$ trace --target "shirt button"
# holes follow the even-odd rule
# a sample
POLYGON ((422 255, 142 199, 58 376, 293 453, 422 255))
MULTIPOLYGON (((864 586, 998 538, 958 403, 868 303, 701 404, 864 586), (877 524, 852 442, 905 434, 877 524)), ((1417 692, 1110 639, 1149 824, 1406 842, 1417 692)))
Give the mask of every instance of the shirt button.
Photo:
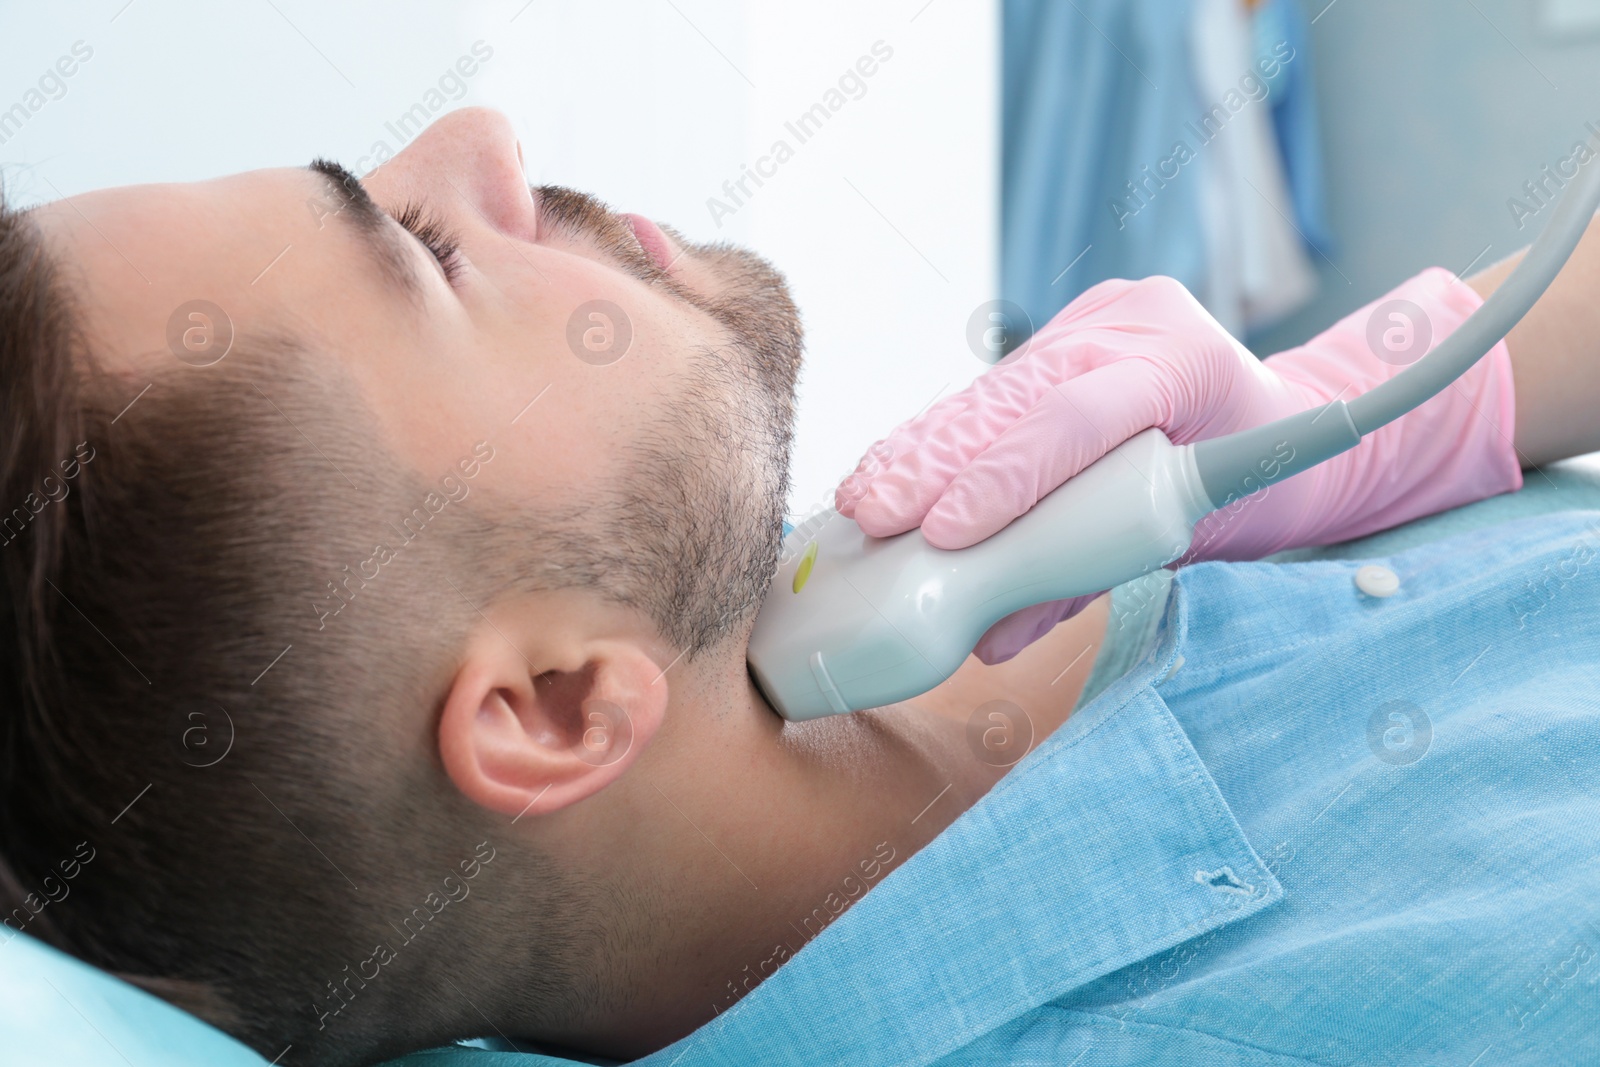
POLYGON ((1354 581, 1358 589, 1366 595, 1378 598, 1387 598, 1399 591, 1400 582, 1398 576, 1389 568, 1379 565, 1369 564, 1358 568, 1354 576, 1354 581))

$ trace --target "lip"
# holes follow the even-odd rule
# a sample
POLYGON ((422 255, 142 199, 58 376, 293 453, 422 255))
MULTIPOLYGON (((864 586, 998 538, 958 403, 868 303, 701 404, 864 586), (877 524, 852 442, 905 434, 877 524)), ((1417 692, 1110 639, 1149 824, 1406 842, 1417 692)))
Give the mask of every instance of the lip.
POLYGON ((665 272, 670 270, 677 257, 670 241, 657 225, 649 219, 637 214, 628 213, 620 216, 627 222, 644 251, 658 268, 665 272))

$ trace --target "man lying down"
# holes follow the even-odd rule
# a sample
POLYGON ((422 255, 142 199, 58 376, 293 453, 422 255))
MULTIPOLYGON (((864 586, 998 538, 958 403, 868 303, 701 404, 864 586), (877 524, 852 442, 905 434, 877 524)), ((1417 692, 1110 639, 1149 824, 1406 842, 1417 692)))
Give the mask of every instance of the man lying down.
MULTIPOLYGON (((1539 1063, 1600 1061, 1600 612, 1600 488, 1576 471, 1521 476, 1520 470, 1599 448, 1596 285, 1600 239, 1589 238, 1530 317, 1456 386, 1343 456, 1207 522, 1178 576, 1012 617, 948 685, 903 705, 794 725, 777 718, 747 678, 745 643, 777 554, 801 329, 780 276, 749 252, 696 245, 567 190, 527 188, 510 124, 494 111, 453 112, 361 184, 328 162, 197 183, 107 189, 0 218, 0 372, 4 401, 4 791, 0 819, 8 936, 40 938, 189 1010, 282 1064, 365 1064, 475 1036, 540 1053, 458 1048, 416 1062, 482 1065, 633 1060, 664 1064, 1330 1063, 1539 1063), (1367 535, 1440 511, 1436 518, 1298 564, 1230 562, 1367 535), (37 895, 86 842, 95 856, 60 900, 37 895)), ((1023 353, 890 436, 840 491, 840 505, 873 534, 916 528, 945 548, 979 541, 1120 440, 1154 424, 1179 441, 1214 436, 1369 387, 1420 354, 1366 341, 1372 308, 1261 364, 1225 335, 1175 282, 1098 285, 1049 324, 1023 353)), ((1429 270, 1390 294, 1437 343, 1505 276, 1505 264, 1467 281, 1429 270)))

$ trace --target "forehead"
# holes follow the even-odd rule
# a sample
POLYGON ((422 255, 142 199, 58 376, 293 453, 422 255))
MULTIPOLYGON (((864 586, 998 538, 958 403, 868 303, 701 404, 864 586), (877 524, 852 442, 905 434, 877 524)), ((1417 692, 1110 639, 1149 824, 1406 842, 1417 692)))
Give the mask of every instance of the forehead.
POLYGON ((139 185, 100 190, 41 206, 33 212, 50 250, 72 280, 94 352, 111 369, 137 369, 145 360, 169 359, 167 330, 183 307, 202 300, 222 309, 235 325, 278 319, 306 301, 335 274, 348 280, 356 267, 351 239, 332 219, 342 203, 323 177, 299 168, 281 168, 249 172, 204 182, 139 185))

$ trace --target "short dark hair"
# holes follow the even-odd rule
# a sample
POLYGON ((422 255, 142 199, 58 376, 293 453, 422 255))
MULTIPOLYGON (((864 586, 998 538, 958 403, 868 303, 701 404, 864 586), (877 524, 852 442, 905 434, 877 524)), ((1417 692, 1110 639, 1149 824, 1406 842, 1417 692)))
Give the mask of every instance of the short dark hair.
MULTIPOLYGON (((330 1022, 333 996, 376 939, 499 832, 444 777, 428 735, 457 664, 453 650, 506 579, 490 564, 502 530, 390 455, 369 412, 327 359, 312 361, 291 338, 240 336, 225 360, 201 369, 176 359, 144 378, 108 372, 92 358, 73 291, 32 218, 0 200, 0 903, 6 923, 141 985, 235 1034, 271 1059, 290 1041, 320 1062, 351 1062, 457 1037, 404 997, 405 980, 360 982, 361 1011, 330 1022), (393 1036, 397 1014, 408 1013, 409 1040, 393 1036), (373 572, 377 543, 392 554, 373 572)), ((576 983, 554 944, 516 965, 520 998, 562 1000, 576 983)), ((523 847, 486 877, 548 887, 552 910, 572 891, 523 847)), ((477 975, 471 936, 432 941, 430 963, 477 975)), ((463 441, 463 463, 445 476, 461 487, 476 444, 463 441)), ((489 899, 474 925, 502 905, 489 899)))

